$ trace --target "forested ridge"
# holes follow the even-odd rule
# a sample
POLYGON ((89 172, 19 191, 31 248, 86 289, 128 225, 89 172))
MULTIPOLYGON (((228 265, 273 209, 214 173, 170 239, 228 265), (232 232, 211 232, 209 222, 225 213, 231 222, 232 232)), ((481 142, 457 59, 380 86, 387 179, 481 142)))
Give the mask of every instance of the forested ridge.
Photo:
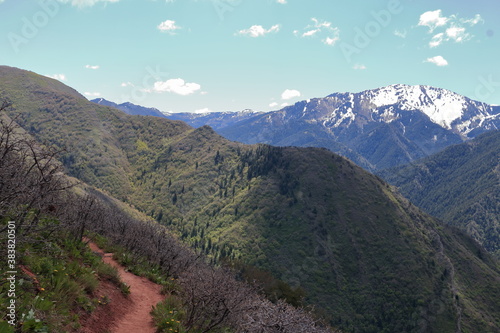
MULTIPOLYGON (((66 173, 102 191, 102 198, 115 197, 129 205, 129 210, 136 209, 157 221, 146 228, 166 230, 201 255, 213 264, 239 267, 241 273, 264 271, 255 275, 271 274, 273 282, 289 301, 303 294, 305 304, 314 305, 316 313, 327 319, 332 326, 351 332, 403 332, 496 331, 500 326, 500 275, 498 263, 466 235, 454 228, 443 225, 418 209, 385 182, 343 158, 324 149, 314 148, 272 147, 265 145, 245 145, 225 140, 208 127, 193 129, 183 123, 153 117, 131 116, 112 108, 95 105, 60 83, 25 71, 2 68, 0 91, 14 103, 6 112, 38 141, 63 152, 59 155, 66 173)), ((136 236, 142 229, 128 229, 116 238, 124 237, 125 246, 135 250, 136 236)), ((168 246, 162 241, 154 245, 156 251, 168 246)), ((122 222, 112 222, 121 233, 122 222)), ((171 264, 167 256, 161 265, 171 264)))

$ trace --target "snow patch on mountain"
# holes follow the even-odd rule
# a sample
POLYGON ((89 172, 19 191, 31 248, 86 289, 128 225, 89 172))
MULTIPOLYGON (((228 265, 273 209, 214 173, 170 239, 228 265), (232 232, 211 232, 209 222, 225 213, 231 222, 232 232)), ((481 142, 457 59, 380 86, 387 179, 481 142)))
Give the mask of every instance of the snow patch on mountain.
POLYGON ((427 86, 411 86, 399 84, 385 87, 378 89, 365 92, 365 99, 367 99, 378 108, 384 106, 397 105, 400 109, 408 111, 414 110, 418 110, 424 113, 435 123, 450 130, 454 121, 461 118, 467 105, 467 102, 465 97, 444 89, 439 89, 427 86))

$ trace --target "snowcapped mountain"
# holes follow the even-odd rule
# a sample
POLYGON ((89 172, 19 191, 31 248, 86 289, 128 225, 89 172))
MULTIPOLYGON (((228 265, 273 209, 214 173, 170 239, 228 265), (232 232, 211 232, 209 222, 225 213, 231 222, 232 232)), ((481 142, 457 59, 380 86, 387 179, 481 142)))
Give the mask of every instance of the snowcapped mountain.
POLYGON ((374 170, 404 164, 439 151, 452 144, 460 143, 487 131, 500 128, 500 108, 472 100, 448 90, 425 86, 411 86, 399 84, 357 93, 336 93, 326 97, 302 101, 281 110, 267 113, 222 129, 220 133, 230 139, 250 143, 260 142, 278 145, 321 146, 346 156, 367 169, 374 170))
MULTIPOLYGON (((374 90, 370 90, 360 94, 364 101, 370 101, 375 106, 374 113, 377 109, 389 106, 395 106, 402 111, 406 111, 419 110, 429 117, 431 121, 468 139, 470 133, 481 127, 484 131, 498 129, 498 124, 500 117, 498 108, 484 103, 475 101, 468 98, 445 89, 441 89, 428 86, 411 86, 398 84, 374 90)), ((388 110, 388 114, 384 115, 386 121, 392 121, 397 114, 391 114, 394 108, 388 110)), ((473 137, 477 135, 472 134, 473 137)))

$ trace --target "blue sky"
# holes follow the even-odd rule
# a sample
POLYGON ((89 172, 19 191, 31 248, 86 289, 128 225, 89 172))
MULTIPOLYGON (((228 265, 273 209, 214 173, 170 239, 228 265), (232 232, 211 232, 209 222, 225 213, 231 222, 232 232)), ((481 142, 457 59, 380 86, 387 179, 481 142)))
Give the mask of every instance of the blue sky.
POLYGON ((500 4, 498 0, 458 1, 402 0, 357 0, 349 1, 317 0, 160 0, 0 0, 0 64, 22 68, 55 78, 76 89, 90 99, 100 97, 117 102, 129 102, 172 112, 215 111, 236 111, 248 108, 261 111, 275 110, 303 99, 322 97, 335 92, 356 92, 397 83, 430 85, 448 89, 478 100, 500 105, 500 4))

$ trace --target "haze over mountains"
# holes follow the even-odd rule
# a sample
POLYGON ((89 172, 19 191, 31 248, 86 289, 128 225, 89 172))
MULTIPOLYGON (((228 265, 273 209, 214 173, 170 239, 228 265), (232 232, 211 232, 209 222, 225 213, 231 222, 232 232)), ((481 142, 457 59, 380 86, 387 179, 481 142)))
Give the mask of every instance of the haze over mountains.
MULTIPOLYGON (((456 229, 443 225, 418 209, 383 181, 347 160, 325 149, 245 145, 225 139, 206 126, 195 129, 182 122, 154 117, 132 116, 113 108, 90 103, 79 93, 57 81, 30 72, 0 66, 0 93, 14 103, 8 114, 40 142, 67 150, 61 159, 70 175, 104 190, 156 219, 187 243, 215 259, 240 260, 271 272, 274 276, 306 291, 306 301, 318 307, 332 324, 349 332, 495 332, 500 330, 500 270, 498 262, 470 238, 456 229)), ((243 122, 253 124, 281 118, 283 124, 307 122, 298 115, 307 115, 310 106, 313 114, 335 110, 342 120, 336 128, 345 129, 353 128, 365 136, 367 128, 380 124, 390 129, 394 122, 408 123, 425 122, 425 117, 417 111, 410 111, 417 116, 409 121, 394 110, 393 123, 348 116, 356 110, 364 111, 362 100, 347 94, 299 103, 280 112, 258 115, 243 122), (350 99, 351 110, 341 102, 350 99)), ((495 126, 496 116, 485 116, 489 109, 477 114, 492 120, 488 126, 495 126)), ((436 123, 433 134, 444 140, 448 137, 440 131, 436 123)), ((452 134, 455 122, 451 121, 449 130, 452 134)), ((462 141, 461 133, 455 133, 457 140, 462 141)))
MULTIPOLYGON (((301 146, 324 147, 349 158, 357 164, 369 170, 379 170, 404 164, 437 152, 450 145, 460 143, 487 131, 500 128, 500 107, 478 102, 444 89, 425 86, 411 86, 400 84, 356 93, 336 93, 326 97, 302 101, 278 111, 259 113, 250 111, 234 112, 218 112, 202 114, 183 113, 179 114, 164 114, 169 119, 182 120, 195 127, 210 125, 220 134, 229 139, 249 144, 264 143, 279 146, 301 146)), ((156 115, 157 109, 152 109, 151 115, 156 115)), ((119 108, 127 113, 127 106, 119 108)))

